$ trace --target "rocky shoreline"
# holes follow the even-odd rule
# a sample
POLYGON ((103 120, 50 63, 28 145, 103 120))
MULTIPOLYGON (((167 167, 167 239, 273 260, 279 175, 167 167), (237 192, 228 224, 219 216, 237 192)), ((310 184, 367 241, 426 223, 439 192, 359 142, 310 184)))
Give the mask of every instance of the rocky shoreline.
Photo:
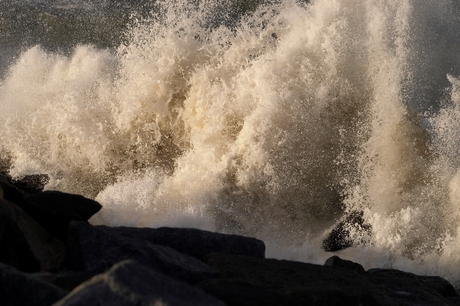
POLYGON ((13 181, 5 173, 0 176, 0 305, 11 305, 180 305, 460 305, 460 296, 449 282, 438 276, 422 276, 397 270, 381 269, 366 270, 359 264, 332 256, 322 265, 265 258, 265 246, 263 242, 254 238, 209 232, 195 229, 173 228, 143 228, 92 226, 86 221, 102 208, 99 203, 81 196, 52 191, 40 191, 45 178, 38 176, 19 181, 13 181))

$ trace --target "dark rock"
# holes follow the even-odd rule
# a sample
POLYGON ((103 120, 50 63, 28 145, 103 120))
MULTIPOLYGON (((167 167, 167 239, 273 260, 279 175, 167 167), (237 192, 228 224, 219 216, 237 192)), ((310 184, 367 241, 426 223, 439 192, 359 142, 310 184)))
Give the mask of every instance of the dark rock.
MULTIPOLYGON (((365 289, 357 286, 349 286, 345 284, 338 286, 326 286, 320 284, 315 285, 279 290, 287 296, 289 296, 292 302, 288 305, 300 305, 330 306, 335 305, 340 306, 345 305, 368 306, 385 306, 388 304, 382 304, 380 301, 376 300, 372 293, 365 289)), ((399 304, 390 304, 394 306, 399 304)))
POLYGON ((204 306, 208 305, 223 306, 225 304, 216 298, 209 295, 199 289, 178 281, 140 264, 133 261, 124 261, 112 267, 109 271, 104 274, 98 275, 78 287, 62 300, 54 304, 54 306, 99 305, 125 306, 136 305, 200 305, 204 306))
POLYGON ((86 221, 103 207, 97 202, 79 195, 65 193, 57 191, 45 191, 39 193, 33 194, 25 197, 26 200, 45 211, 52 213, 56 215, 69 217, 72 220, 77 220, 86 221))
POLYGON ((67 271, 58 273, 54 273, 46 271, 41 271, 39 272, 31 273, 30 275, 45 282, 52 284, 64 290, 69 291, 73 290, 77 286, 93 277, 95 275, 85 272, 81 272, 67 271))
POLYGON ((13 218, 8 208, 2 207, 5 205, 4 200, 0 200, 0 262, 2 262, 12 266, 22 271, 29 272, 40 270, 40 264, 35 257, 26 239, 13 218))
POLYGON ((365 270, 362 265, 359 264, 348 260, 344 260, 337 256, 333 256, 329 258, 328 258, 325 263, 324 265, 326 266, 330 266, 339 267, 355 271, 361 273, 365 272, 365 270))
POLYGON ((426 292, 435 295, 439 295, 443 297, 452 297, 457 298, 459 295, 450 283, 441 277, 435 276, 420 276, 412 273, 391 269, 371 269, 367 271, 368 279, 373 283, 379 283, 380 285, 385 287, 389 295, 403 295, 410 297, 421 295, 426 292))
POLYGON ((354 211, 345 217, 345 219, 338 223, 328 236, 324 239, 323 244, 323 248, 325 251, 332 252, 347 248, 356 245, 361 244, 365 244, 371 234, 372 228, 370 224, 366 224, 363 215, 363 211, 354 211), (360 237, 358 238, 351 237, 351 232, 360 233, 360 237))
POLYGON ((165 227, 156 229, 148 228, 115 227, 113 228, 105 226, 97 226, 101 230, 123 236, 132 239, 142 239, 150 242, 156 244, 170 247, 183 253, 197 258, 201 260, 205 260, 207 255, 213 253, 218 253, 240 255, 262 258, 265 256, 265 244, 260 240, 253 238, 235 235, 216 233, 196 229, 184 228, 169 228, 165 227))
POLYGON ((10 201, 16 204, 20 202, 24 201, 23 196, 28 194, 26 192, 18 188, 12 184, 11 185, 9 176, 2 174, 0 174, 0 186, 2 198, 6 200, 10 201))
POLYGON ((31 204, 27 205, 27 209, 25 209, 32 218, 33 218, 51 234, 60 240, 64 242, 67 240, 69 222, 72 220, 87 221, 89 218, 100 210, 102 206, 97 202, 79 195, 63 193, 56 191, 44 191, 44 192, 33 194, 25 197, 26 201, 31 204))
POLYGON ((46 191, 30 195, 11 184, 6 176, 0 174, 0 185, 3 194, 3 198, 14 203, 20 207, 32 218, 49 233, 56 238, 63 242, 67 240, 68 227, 71 220, 87 221, 93 215, 101 209, 101 205, 97 202, 79 195, 69 194, 56 191, 46 191))
POLYGON ((0 214, 5 222, 2 227, 5 231, 2 236, 2 248, 0 251, 3 260, 12 259, 11 264, 21 269, 25 268, 26 271, 30 271, 35 265, 35 262, 39 262, 39 268, 43 270, 53 270, 59 268, 64 258, 65 246, 57 240, 51 236, 43 229, 21 209, 17 206, 0 198, 0 214), (20 264, 17 261, 30 260, 30 267, 27 262, 20 264), (24 253, 21 255, 14 252, 22 250, 24 253), (12 236, 8 238, 5 236, 17 234, 16 238, 12 236), (29 252, 24 243, 26 240, 29 252), (30 257, 32 253, 35 261, 30 257), (18 228, 22 235, 19 235, 18 228), (17 256, 16 258, 11 258, 17 256))
POLYGON ((221 272, 220 281, 213 283, 209 280, 196 285, 206 291, 215 295, 229 305, 264 305, 265 301, 262 294, 256 293, 267 291, 266 296, 273 296, 273 301, 272 305, 313 305, 360 305, 363 301, 372 298, 362 289, 367 280, 362 273, 344 269, 339 269, 329 266, 322 266, 305 263, 271 259, 264 259, 218 254, 209 255, 208 264, 213 266, 221 272), (251 284, 241 291, 242 295, 238 297, 238 291, 234 291, 232 296, 226 293, 230 290, 225 286, 225 282, 236 282, 251 284), (341 302, 348 301, 356 301, 356 303, 341 304, 334 304, 334 298, 341 302), (343 288, 350 285, 353 290, 343 288))
POLYGON ((84 222, 71 221, 70 231, 67 252, 66 267, 69 269, 86 271, 95 274, 104 272, 117 263, 123 260, 132 259, 153 269, 190 283, 195 283, 213 277, 217 276, 218 272, 209 266, 195 258, 165 246, 155 245, 141 238, 123 236, 99 227, 94 227, 84 222))
MULTIPOLYGON (((452 305, 457 298, 451 289, 444 287, 445 281, 435 284, 428 284, 435 279, 424 280, 424 278, 400 271, 389 273, 384 273, 376 271, 366 272, 358 272, 345 268, 338 268, 334 266, 322 266, 290 261, 270 259, 261 259, 248 257, 219 254, 209 256, 208 264, 218 269, 221 273, 218 280, 208 280, 197 285, 205 290, 217 296, 225 302, 231 305, 236 305, 237 297, 229 297, 230 288, 225 289, 226 284, 250 284, 242 293, 241 299, 247 301, 242 305, 264 305, 263 299, 256 292, 268 291, 274 298, 283 295, 289 302, 285 305, 444 305, 452 305), (253 294, 248 294, 247 290, 252 290, 253 294)), ((237 290, 233 290, 234 294, 238 294, 237 290)), ((281 301, 280 305, 286 304, 281 301)))
POLYGON ((441 295, 445 297, 456 297, 454 298, 460 297, 460 296, 452 285, 446 280, 441 277, 437 276, 418 276, 421 280, 426 286, 431 288, 435 290, 441 295))
POLYGON ((208 257, 207 263, 221 272, 219 278, 232 279, 238 279, 257 287, 275 290, 286 288, 293 288, 305 285, 310 285, 319 283, 330 284, 344 284, 353 283, 358 285, 366 283, 366 279, 364 275, 351 270, 343 269, 339 269, 329 266, 323 266, 300 262, 272 259, 262 259, 235 255, 217 254, 213 254, 208 257))
POLYGON ((272 306, 293 305, 293 302, 283 294, 263 288, 255 286, 253 284, 236 279, 228 278, 230 279, 214 279, 206 280, 196 285, 211 295, 212 295, 222 300, 229 306, 253 306, 257 305, 264 306, 272 306))
POLYGON ((49 178, 48 175, 44 174, 37 174, 35 175, 27 175, 20 178, 16 178, 14 179, 10 177, 8 177, 8 181, 13 185, 21 190, 26 192, 28 194, 32 194, 43 191, 45 185, 49 182, 49 178))
POLYGON ((0 305, 5 306, 48 306, 64 297, 67 292, 55 286, 37 279, 26 274, 22 273, 11 267, 0 263, 0 305))

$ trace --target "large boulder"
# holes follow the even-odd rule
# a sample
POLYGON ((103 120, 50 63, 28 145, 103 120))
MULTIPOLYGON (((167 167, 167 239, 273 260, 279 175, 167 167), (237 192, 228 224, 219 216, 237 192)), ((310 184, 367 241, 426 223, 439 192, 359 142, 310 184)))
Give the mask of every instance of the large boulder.
POLYGON ((67 292, 55 286, 37 279, 24 273, 22 273, 11 267, 4 264, 0 263, 0 305, 5 306, 48 306, 64 297, 67 292))
POLYGON ((197 286, 221 299, 229 305, 395 305, 458 305, 459 297, 452 286, 442 278, 422 276, 395 270, 371 270, 366 272, 354 265, 334 259, 331 265, 322 266, 305 263, 271 259, 262 259, 221 254, 210 255, 207 263, 222 272, 218 278, 200 282, 197 286), (265 296, 271 296, 273 303, 266 303, 265 296))
POLYGON ((56 215, 68 217, 72 220, 76 220, 87 221, 92 216, 99 211, 102 207, 99 203, 95 201, 76 194, 72 194, 55 191, 45 191, 36 193, 26 196, 24 199, 43 210, 56 215))
POLYGON ((151 268, 163 273, 190 283, 195 283, 213 277, 217 276, 218 272, 213 268, 193 257, 179 252, 169 247, 157 245, 151 243, 141 237, 126 237, 122 235, 117 235, 116 231, 108 231, 100 227, 94 227, 84 222, 72 221, 70 228, 69 239, 67 245, 67 250, 66 267, 71 270, 84 271, 95 274, 104 272, 120 261, 128 259, 132 259, 151 268))
POLYGON ((57 191, 46 191, 33 194, 24 197, 25 201, 30 204, 22 204, 27 207, 26 211, 33 218, 51 234, 55 237, 64 242, 67 240, 69 222, 72 220, 87 221, 89 218, 100 210, 102 206, 97 202, 79 195, 65 193, 57 191))
POLYGON ((103 305, 119 306, 150 305, 169 305, 186 306, 190 305, 213 306, 224 306, 225 304, 216 298, 207 294, 200 289, 191 286, 169 277, 138 263, 128 260, 117 264, 104 274, 97 275, 90 280, 84 283, 75 289, 67 296, 52 306, 83 306, 90 305, 94 306, 103 305))
POLYGON ((151 243, 170 247, 183 253, 197 258, 201 260, 205 260, 207 255, 213 253, 218 253, 240 255, 260 258, 264 258, 265 254, 265 245, 263 241, 253 238, 235 235, 216 233, 197 229, 185 228, 172 228, 164 227, 155 229, 151 228, 116 227, 100 226, 96 227, 101 231, 114 234, 131 239, 140 239, 148 241, 151 243))
POLYGON ((22 271, 31 272, 40 270, 40 265, 26 239, 15 220, 16 214, 12 213, 6 206, 5 201, 0 199, 0 262, 2 262, 12 266, 22 271))
POLYGON ((26 192, 18 188, 12 184, 11 184, 8 176, 4 174, 0 173, 0 194, 3 199, 7 200, 16 204, 17 204, 24 201, 23 196, 28 194, 26 192))
POLYGON ((21 208, 32 218, 49 233, 56 238, 63 242, 67 241, 67 235, 69 223, 72 220, 87 221, 89 218, 100 210, 102 206, 97 202, 79 195, 65 193, 57 191, 47 191, 30 194, 12 184, 10 179, 6 176, 0 174, 0 186, 2 197, 7 200, 17 205, 21 208))
POLYGON ((366 271, 365 270, 362 265, 359 264, 348 260, 344 260, 337 256, 333 256, 329 258, 328 258, 325 263, 324 265, 327 266, 331 266, 338 267, 355 271, 360 273, 364 273, 366 271))
POLYGON ((44 174, 35 174, 33 175, 26 175, 19 178, 12 178, 9 176, 7 176, 9 183, 10 183, 21 190, 28 194, 31 194, 43 191, 45 185, 49 182, 49 178, 48 175, 44 174))
POLYGON ((0 256, 1 260, 18 268, 25 271, 38 270, 54 270, 59 268, 64 258, 65 250, 65 246, 60 242, 51 236, 32 219, 20 208, 14 204, 0 198, 0 217, 3 223, 0 227, 3 231, 0 234, 1 243, 0 256))
POLYGON ((365 222, 362 211, 353 211, 346 216, 337 224, 323 241, 323 249, 328 252, 332 252, 336 251, 357 245, 367 243, 372 233, 372 229, 371 225, 365 222))

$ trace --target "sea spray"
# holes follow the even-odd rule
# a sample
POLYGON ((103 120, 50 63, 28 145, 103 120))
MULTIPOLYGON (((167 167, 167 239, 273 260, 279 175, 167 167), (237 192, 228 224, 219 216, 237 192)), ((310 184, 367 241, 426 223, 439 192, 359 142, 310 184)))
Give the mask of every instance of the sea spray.
POLYGON ((70 51, 57 52, 46 46, 35 46, 22 51, 0 82, 0 113, 2 118, 1 149, 2 163, 14 177, 45 172, 51 178, 46 188, 78 193, 95 198, 105 207, 91 222, 98 224, 145 226, 186 226, 257 236, 268 244, 268 255, 321 263, 329 256, 320 249, 322 240, 342 217, 353 211, 364 211, 365 222, 372 226, 372 235, 363 240, 359 231, 350 233, 356 242, 367 242, 341 252, 341 256, 363 263, 367 267, 390 267, 445 276, 458 285, 460 279, 452 269, 458 262, 459 195, 458 152, 459 55, 458 7, 452 1, 360 1, 356 0, 297 2, 287 0, 261 3, 165 1, 154 2, 149 13, 133 14, 116 48, 102 49, 98 45, 78 44, 70 51))

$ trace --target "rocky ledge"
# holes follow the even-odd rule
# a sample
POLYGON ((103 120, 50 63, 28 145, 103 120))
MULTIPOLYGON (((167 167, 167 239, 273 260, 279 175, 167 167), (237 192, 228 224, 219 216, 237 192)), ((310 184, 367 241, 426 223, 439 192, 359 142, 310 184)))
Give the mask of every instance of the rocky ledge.
POLYGON ((57 192, 41 191, 36 188, 21 188, 25 183, 17 184, 4 174, 0 176, 0 305, 11 305, 179 305, 460 305, 460 297, 450 283, 438 276, 421 276, 397 270, 379 269, 365 270, 360 264, 340 259, 337 255, 330 258, 322 265, 265 258, 265 244, 258 239, 240 236, 215 233, 194 229, 172 228, 143 228, 92 226, 86 221, 102 208, 98 203, 80 196, 57 192))

